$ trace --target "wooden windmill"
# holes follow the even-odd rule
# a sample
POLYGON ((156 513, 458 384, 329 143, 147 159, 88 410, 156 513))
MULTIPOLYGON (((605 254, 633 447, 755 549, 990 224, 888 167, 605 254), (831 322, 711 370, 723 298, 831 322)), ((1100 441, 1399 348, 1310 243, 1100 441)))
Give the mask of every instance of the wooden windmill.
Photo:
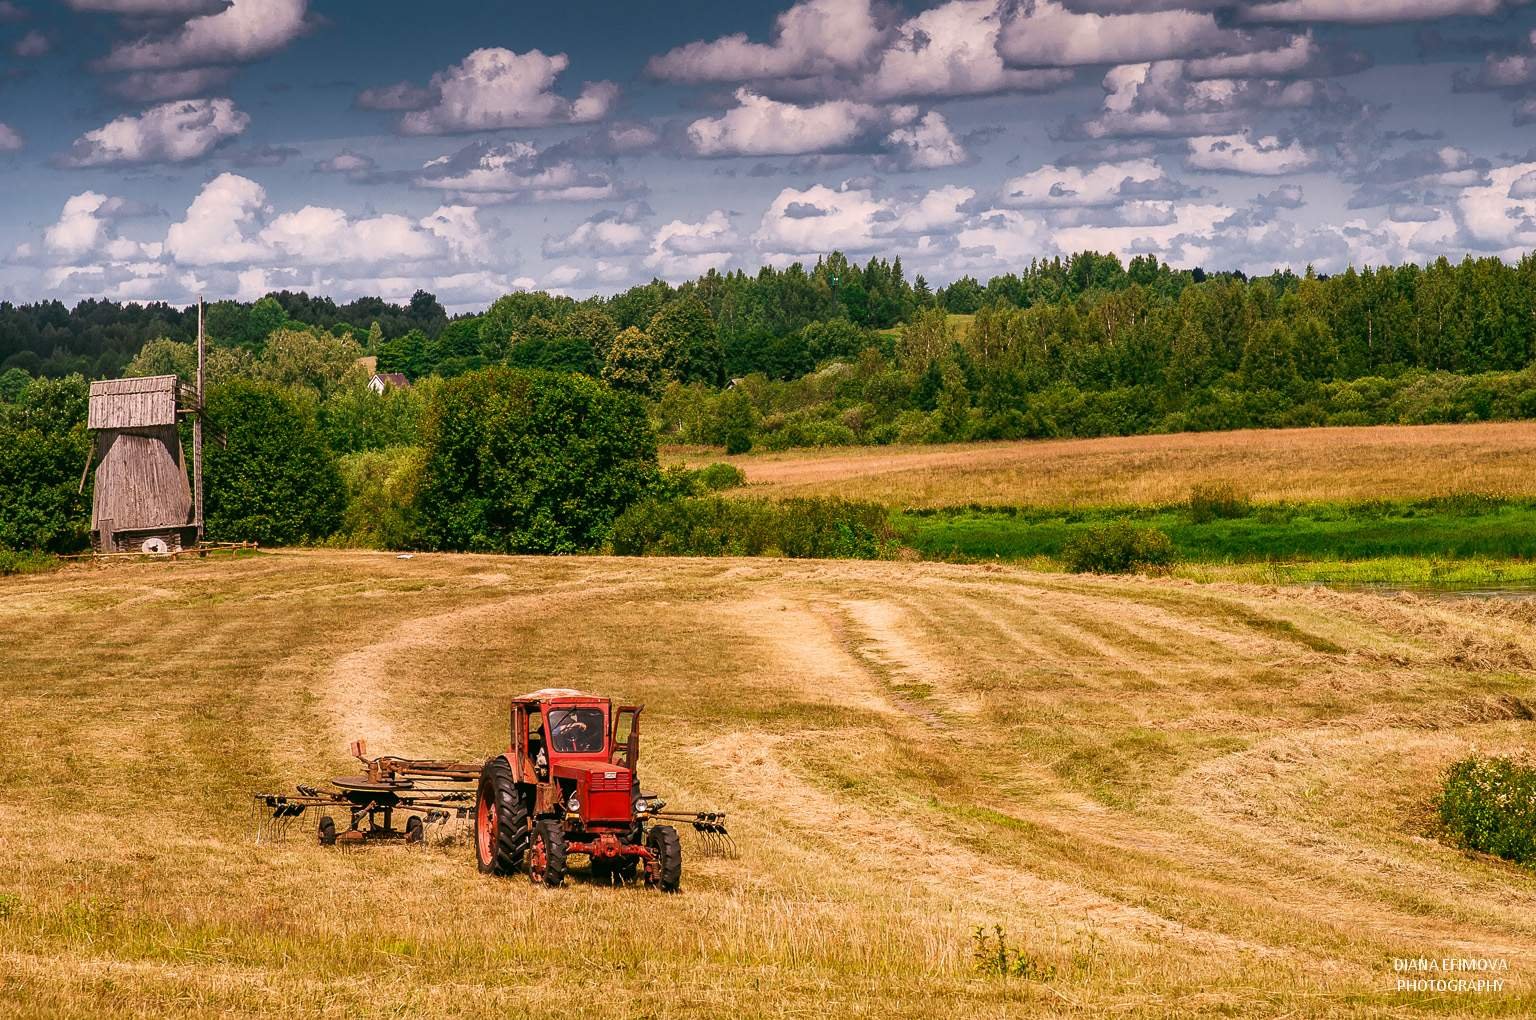
POLYGON ((93 545, 98 552, 169 553, 194 546, 203 540, 203 457, 205 340, 202 299, 198 306, 197 369, 195 389, 181 384, 174 375, 96 381, 91 384, 87 427, 94 432, 91 459, 95 464, 92 522, 93 545), (190 487, 178 423, 182 417, 193 419, 192 481, 190 487))

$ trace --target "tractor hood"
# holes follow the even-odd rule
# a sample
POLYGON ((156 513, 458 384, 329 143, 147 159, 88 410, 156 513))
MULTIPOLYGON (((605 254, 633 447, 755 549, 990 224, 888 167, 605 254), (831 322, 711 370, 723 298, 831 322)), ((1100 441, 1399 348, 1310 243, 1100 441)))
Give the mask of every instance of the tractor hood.
POLYGON ((620 782, 625 790, 629 789, 630 773, 628 768, 598 759, 575 759, 561 760, 557 759, 552 766, 552 773, 555 777, 569 779, 579 779, 584 778, 602 785, 620 782))

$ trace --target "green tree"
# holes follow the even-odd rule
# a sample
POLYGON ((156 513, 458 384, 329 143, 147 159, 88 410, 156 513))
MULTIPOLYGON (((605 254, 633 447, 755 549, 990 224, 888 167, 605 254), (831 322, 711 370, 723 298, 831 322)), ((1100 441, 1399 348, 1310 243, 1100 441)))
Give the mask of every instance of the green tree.
POLYGON ((615 337, 601 372, 602 380, 614 388, 654 398, 673 380, 663 348, 647 333, 630 326, 615 337))
POLYGON ((757 412, 746 393, 738 389, 732 389, 721 395, 717 408, 721 437, 728 455, 734 455, 749 452, 753 444, 752 436, 757 423, 757 412))
POLYGON ((24 391, 33 379, 27 372, 17 368, 12 368, 0 373, 0 402, 14 403, 18 401, 24 391))
POLYGON ((88 530, 89 487, 83 496, 77 490, 91 443, 85 425, 88 386, 82 376, 73 376, 58 380, 33 380, 13 403, 0 403, 0 548, 69 552, 84 546, 88 530))
POLYGON ((475 551, 566 553, 597 549, 607 538, 614 518, 648 491, 657 474, 656 438, 643 403, 582 376, 492 368, 444 382, 430 405, 423 434, 427 456, 418 508, 424 543, 430 548, 475 551))
POLYGON ((319 408, 319 425, 329 447, 339 454, 413 445, 419 442, 421 418, 432 379, 408 388, 386 387, 383 393, 375 393, 360 376, 335 389, 319 408))
POLYGON ((327 333, 309 330, 280 329, 272 333, 255 365, 255 378, 282 386, 305 386, 315 390, 324 399, 337 385, 363 354, 359 345, 349 337, 339 338, 327 333))
POLYGON ((216 540, 249 541, 280 545, 322 541, 338 528, 347 497, 336 463, 317 426, 313 400, 268 383, 241 380, 215 388, 209 396, 209 417, 227 436, 227 446, 208 444, 205 455, 206 524, 209 537, 216 540))
POLYGON ((405 446, 363 451, 342 457, 338 465, 347 491, 347 501, 338 538, 345 545, 370 548, 401 549, 418 547, 420 543, 417 516, 418 495, 426 459, 424 450, 418 447, 405 446))
POLYGON ((724 352, 712 317, 708 309, 697 296, 689 294, 664 306, 651 320, 646 332, 662 351, 665 365, 671 376, 685 383, 700 382, 717 387, 724 382, 724 352))
MULTIPOLYGON (((164 375, 176 375, 185 385, 194 386, 196 379, 196 344, 161 338, 147 343, 123 370, 126 377, 142 377, 164 375)), ((250 377, 254 372, 254 360, 250 351, 244 348, 223 346, 214 344, 205 348, 205 385, 210 387, 239 377, 250 377)))

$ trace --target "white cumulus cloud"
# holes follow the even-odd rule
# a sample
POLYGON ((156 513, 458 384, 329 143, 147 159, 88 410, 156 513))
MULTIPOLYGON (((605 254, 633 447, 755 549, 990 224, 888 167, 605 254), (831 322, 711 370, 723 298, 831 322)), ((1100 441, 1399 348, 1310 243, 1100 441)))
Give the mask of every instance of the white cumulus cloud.
POLYGON ((1147 193, 1152 186, 1163 186, 1171 183, 1162 169, 1152 159, 1140 159, 1088 167, 1047 165, 1004 182, 1000 203, 1009 208, 1065 208, 1115 205, 1147 193))
POLYGON ((79 137, 61 161, 65 166, 84 167, 161 162, 178 163, 200 158, 221 143, 244 132, 250 120, 230 99, 199 99, 154 106, 137 115, 125 115, 79 137))
POLYGON ((897 164, 906 169, 925 170, 959 166, 969 162, 970 155, 962 144, 952 133, 944 117, 936 111, 930 111, 919 121, 909 126, 897 129, 886 136, 885 142, 893 151, 897 164))
POLYGON ((286 46, 306 30, 307 0, 231 0, 230 5, 216 12, 191 19, 170 35, 118 44, 97 66, 102 70, 117 71, 150 70, 213 64, 249 62, 272 54, 286 46))
POLYGON ((712 41, 691 43, 650 60, 647 71, 656 77, 685 82, 736 82, 824 74, 861 65, 883 36, 867 0, 803 0, 778 16, 771 44, 756 43, 739 33, 712 41))
POLYGON ((807 106, 778 102, 741 87, 736 93, 737 106, 718 116, 701 118, 688 125, 688 137, 697 153, 704 156, 791 155, 824 152, 848 148, 894 119, 898 123, 912 120, 917 111, 907 106, 891 111, 875 105, 847 100, 835 100, 807 106))
POLYGON ((520 54, 504 48, 481 48, 470 53, 464 60, 432 76, 426 104, 402 116, 399 129, 405 134, 428 135, 591 122, 605 118, 618 96, 618 87, 610 82, 587 82, 573 101, 551 91, 557 78, 569 65, 569 57, 562 53, 547 55, 536 49, 520 54))
POLYGON ((681 281, 722 267, 735 256, 741 243, 732 226, 729 215, 723 210, 715 209, 698 221, 673 220, 661 226, 652 241, 651 250, 644 260, 645 266, 670 280, 681 281))
POLYGON ((1015 16, 1004 24, 999 47, 1004 57, 1013 65, 1041 67, 1131 63, 1239 50, 1252 46, 1245 34, 1220 27, 1212 13, 1183 10, 1104 15, 1072 12, 1055 0, 1037 0, 1017 7, 1015 16))
POLYGON ((1281 175, 1305 171, 1317 165, 1318 157, 1295 139, 1284 144, 1274 135, 1252 138, 1247 132, 1226 135, 1196 137, 1188 140, 1187 166, 1199 170, 1269 176, 1281 175))

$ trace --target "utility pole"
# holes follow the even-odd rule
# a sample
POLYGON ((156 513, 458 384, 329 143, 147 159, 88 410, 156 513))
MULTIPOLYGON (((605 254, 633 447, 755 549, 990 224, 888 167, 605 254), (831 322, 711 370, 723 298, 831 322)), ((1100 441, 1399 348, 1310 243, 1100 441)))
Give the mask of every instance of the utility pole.
POLYGON ((198 303, 196 403, 193 427, 194 522, 197 542, 201 544, 204 538, 203 475, 202 467, 203 447, 204 388, 205 354, 204 306, 201 294, 198 303))

